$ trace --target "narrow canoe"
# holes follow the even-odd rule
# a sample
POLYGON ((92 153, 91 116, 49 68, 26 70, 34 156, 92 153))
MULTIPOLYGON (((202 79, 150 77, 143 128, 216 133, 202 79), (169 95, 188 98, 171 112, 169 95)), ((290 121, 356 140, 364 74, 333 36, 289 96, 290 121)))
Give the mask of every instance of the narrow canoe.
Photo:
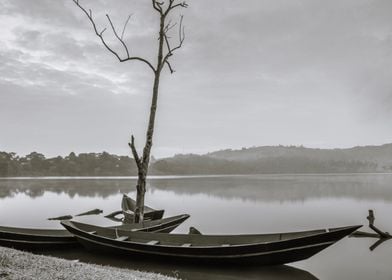
MULTIPOLYGON (((0 226, 0 245, 10 247, 22 249, 45 249, 49 248, 54 249, 67 247, 78 246, 78 243, 74 236, 64 229, 43 229, 21 228, 0 226)), ((137 231, 156 232, 163 232, 167 233, 172 231, 188 218, 190 218, 188 214, 181 215, 170 217, 164 219, 149 221, 144 221, 143 223, 135 224, 125 224, 108 228, 115 230, 125 230, 133 232, 137 231)))
POLYGON ((64 221, 60 223, 76 237, 78 241, 88 249, 120 254, 135 255, 139 257, 158 258, 165 261, 170 260, 176 260, 196 262, 253 263, 261 265, 272 265, 288 263, 306 259, 328 247, 356 230, 362 226, 353 226, 297 232, 249 235, 219 235, 173 234, 138 232, 111 229, 69 221, 64 221))
MULTIPOLYGON (((124 222, 129 223, 133 222, 134 217, 134 213, 136 209, 136 201, 130 197, 125 194, 123 194, 122 202, 121 204, 122 210, 124 217, 124 222)), ((145 205, 144 208, 144 220, 154 220, 163 218, 164 210, 157 210, 145 205)))

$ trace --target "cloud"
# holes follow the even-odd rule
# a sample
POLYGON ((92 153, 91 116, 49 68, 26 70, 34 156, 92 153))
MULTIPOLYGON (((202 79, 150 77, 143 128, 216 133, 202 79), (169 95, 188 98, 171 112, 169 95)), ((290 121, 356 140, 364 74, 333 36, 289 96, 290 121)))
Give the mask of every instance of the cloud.
MULTIPOLYGON (((292 144, 323 143, 327 146, 343 146, 370 143, 389 142, 392 131, 387 124, 391 116, 392 23, 389 13, 392 3, 386 0, 345 0, 341 1, 301 0, 250 0, 245 3, 229 0, 223 4, 217 1, 189 1, 190 7, 183 11, 185 16, 186 39, 184 47, 173 56, 172 63, 177 72, 173 75, 163 72, 157 124, 157 150, 205 151, 209 147, 237 147, 267 144, 292 144)), ((78 132, 84 132, 88 124, 78 123, 77 118, 97 119, 103 125, 92 125, 90 133, 96 138, 103 126, 110 126, 107 132, 125 138, 132 126, 141 142, 144 136, 151 89, 152 74, 145 65, 138 63, 119 63, 101 44, 84 14, 70 1, 35 0, 7 0, 1 2, 0 20, 4 23, 0 28, 0 95, 2 104, 7 103, 9 107, 6 111, 15 120, 25 120, 36 115, 46 120, 36 127, 37 132, 58 131, 50 149, 55 152, 57 146, 67 151, 67 140, 49 119, 55 115, 62 127, 70 126, 78 132), (15 108, 22 104, 17 114, 12 114, 11 108, 15 108), (39 113, 30 109, 28 104, 41 109, 39 113), (129 123, 117 116, 117 111, 126 112, 121 114, 129 123), (57 114, 50 106, 57 108, 64 106, 57 114), (83 106, 91 106, 86 115, 83 106), (103 111, 108 120, 102 120, 103 111)), ((128 16, 133 15, 127 30, 126 40, 133 55, 143 56, 154 62, 157 45, 157 17, 149 2, 124 0, 112 1, 80 0, 84 6, 91 9, 100 29, 109 26, 104 14, 109 13, 119 30, 128 16)), ((9 135, 20 135, 17 131, 32 123, 0 121, 0 126, 6 127, 9 135)), ((105 37, 117 51, 124 51, 107 29, 105 37)), ((78 149, 88 151, 88 144, 93 139, 85 134, 78 149)), ((111 147, 118 145, 118 140, 100 136, 111 147)), ((12 143, 11 136, 6 147, 22 147, 12 143)), ((72 135, 72 130, 66 128, 67 134, 72 135)), ((174 14, 173 20, 178 19, 179 14, 174 14)), ((102 141, 97 147, 106 147, 102 141)), ((36 136, 35 140, 38 144, 40 137, 36 136)))

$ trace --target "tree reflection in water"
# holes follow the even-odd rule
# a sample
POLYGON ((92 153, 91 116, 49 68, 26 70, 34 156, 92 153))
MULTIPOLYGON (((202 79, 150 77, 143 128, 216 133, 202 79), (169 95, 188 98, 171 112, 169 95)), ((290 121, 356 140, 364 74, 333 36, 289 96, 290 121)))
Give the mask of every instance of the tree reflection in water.
MULTIPOLYGON (((375 200, 392 201, 392 174, 341 174, 337 175, 266 175, 232 176, 192 177, 173 177, 150 179, 148 183, 148 189, 152 190, 156 189, 175 192, 177 194, 206 194, 222 198, 232 198, 259 201, 302 201, 317 198, 349 198, 375 200)), ((0 198, 11 197, 18 193, 23 193, 33 198, 41 196, 47 191, 59 194, 64 193, 73 199, 74 195, 105 198, 111 195, 133 191, 137 180, 126 178, 76 179, 71 178, 67 179, 62 179, 30 179, 20 180, 0 179, 0 198)))

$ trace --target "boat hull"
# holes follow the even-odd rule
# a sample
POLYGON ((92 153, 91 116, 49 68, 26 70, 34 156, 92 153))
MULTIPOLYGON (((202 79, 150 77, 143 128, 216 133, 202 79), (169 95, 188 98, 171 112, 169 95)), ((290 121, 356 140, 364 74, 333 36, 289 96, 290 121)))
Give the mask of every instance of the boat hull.
POLYGON ((8 247, 16 249, 32 251, 38 251, 52 249, 67 249, 76 247, 80 247, 80 243, 78 243, 76 239, 71 235, 70 239, 57 240, 53 241, 43 240, 32 240, 28 237, 24 239, 10 239, 0 238, 0 246, 8 247))
POLYGON ((245 255, 238 255, 229 257, 206 255, 193 255, 189 256, 170 254, 157 254, 149 252, 143 252, 135 250, 116 247, 114 246, 109 246, 104 243, 95 242, 90 240, 79 237, 77 237, 78 242, 89 251, 102 252, 113 255, 120 255, 126 257, 141 259, 150 259, 159 261, 172 262, 198 263, 211 264, 236 264, 259 265, 280 265, 290 263, 307 259, 332 245, 333 243, 316 244, 308 247, 296 248, 289 250, 273 252, 266 252, 265 254, 245 255))
MULTIPOLYGON (((0 227, 0 245, 17 249, 32 250, 60 249, 76 247, 80 245, 72 234, 66 230, 46 229, 36 229, 7 227, 0 227)), ((139 231, 154 232, 169 233, 177 227, 190 216, 185 214, 158 220, 150 221, 146 221, 142 224, 127 224, 111 227, 108 228, 114 228, 126 230, 139 231)))
POLYGON ((4 227, 0 227, 0 245, 17 249, 27 249, 32 250, 37 249, 58 248, 58 249, 71 247, 75 247, 79 246, 77 241, 72 234, 70 234, 67 230, 55 229, 32 229, 26 228, 4 227))
MULTIPOLYGON (((292 239, 278 241, 268 242, 238 244, 231 246, 226 244, 202 246, 192 246, 186 247, 179 245, 152 245, 147 243, 133 242, 132 240, 139 237, 130 234, 130 241, 121 241, 81 231, 67 223, 62 223, 77 239, 85 248, 92 250, 98 250, 108 253, 156 259, 167 261, 182 261, 216 263, 241 263, 265 265, 276 265, 289 263, 306 259, 316 254, 356 230, 359 226, 355 226, 336 229, 330 231, 292 239)), ((237 238, 236 236, 224 236, 226 241, 237 238)), ((199 240, 212 238, 210 236, 198 236, 199 240)), ((154 237, 159 241, 161 236, 167 237, 159 234, 154 237)), ((151 235, 152 240, 155 238, 151 235)))

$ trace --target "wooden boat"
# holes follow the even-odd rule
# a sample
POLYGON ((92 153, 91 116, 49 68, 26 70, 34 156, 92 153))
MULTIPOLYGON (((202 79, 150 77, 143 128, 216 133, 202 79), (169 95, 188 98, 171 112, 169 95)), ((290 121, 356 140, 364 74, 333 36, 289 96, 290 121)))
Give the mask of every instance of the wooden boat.
MULTIPOLYGON (((67 230, 61 229, 36 229, 26 228, 8 227, 0 226, 0 245, 10 247, 22 249, 46 249, 48 248, 55 249, 67 247, 78 246, 79 244, 72 234, 70 234, 67 230)), ((190 217, 186 214, 170 217, 164 219, 149 221, 144 221, 143 223, 135 224, 125 224, 108 228, 115 230, 125 230, 133 232, 137 231, 156 232, 162 232, 169 233, 190 217)))
POLYGON ((67 230, 55 229, 40 229, 26 228, 10 227, 0 226, 0 245, 3 246, 21 249, 48 248, 49 246, 53 246, 53 248, 73 247, 78 245, 75 239, 67 230))
MULTIPOLYGON (((123 194, 122 202, 121 205, 125 223, 132 223, 134 219, 134 213, 136 209, 136 201, 130 197, 125 194, 123 194)), ((164 210, 157 210, 145 205, 144 208, 144 220, 154 220, 163 218, 164 210)))
POLYGON ((353 226, 297 232, 269 234, 245 235, 226 235, 172 234, 137 232, 133 232, 128 230, 112 229, 78 223, 71 221, 64 221, 60 223, 76 237, 78 241, 88 249, 97 250, 106 252, 133 255, 140 257, 159 258, 165 261, 170 260, 200 262, 228 262, 254 263, 265 265, 272 265, 288 263, 306 259, 312 256, 353 232, 361 226, 353 226))

